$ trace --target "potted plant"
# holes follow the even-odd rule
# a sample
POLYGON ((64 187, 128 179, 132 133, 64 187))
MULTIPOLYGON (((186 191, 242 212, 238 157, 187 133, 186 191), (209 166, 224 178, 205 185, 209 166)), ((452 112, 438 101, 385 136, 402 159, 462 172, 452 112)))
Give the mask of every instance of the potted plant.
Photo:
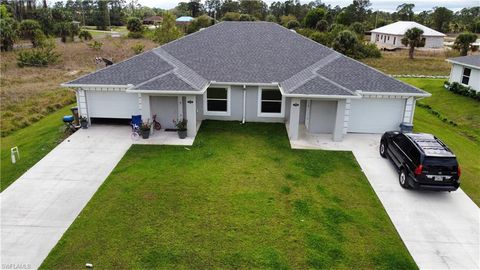
POLYGON ((179 121, 174 121, 175 124, 177 128, 179 138, 181 139, 185 139, 187 136, 187 121, 188 120, 184 119, 179 121))
POLYGON ((86 129, 88 128, 88 118, 86 116, 82 116, 81 118, 80 116, 80 122, 81 128, 86 129))
POLYGON ((151 124, 148 120, 147 122, 143 122, 140 127, 141 134, 143 139, 148 139, 150 134, 151 128, 151 124))

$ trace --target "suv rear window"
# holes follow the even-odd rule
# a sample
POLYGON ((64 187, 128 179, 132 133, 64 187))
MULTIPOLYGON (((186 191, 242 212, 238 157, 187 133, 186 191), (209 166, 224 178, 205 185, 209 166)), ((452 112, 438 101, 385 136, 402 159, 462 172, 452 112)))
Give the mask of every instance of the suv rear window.
POLYGON ((458 164, 456 158, 448 157, 425 157, 423 164, 424 167, 429 168, 442 168, 454 171, 458 170, 457 169, 458 164))

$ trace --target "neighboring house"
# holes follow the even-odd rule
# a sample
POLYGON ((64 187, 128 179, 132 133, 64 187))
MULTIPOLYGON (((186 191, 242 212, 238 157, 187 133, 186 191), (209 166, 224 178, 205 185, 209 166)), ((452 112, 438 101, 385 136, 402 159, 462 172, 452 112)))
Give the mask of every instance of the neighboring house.
POLYGON ((401 41, 405 34, 407 30, 415 27, 424 31, 422 36, 425 42, 425 48, 439 48, 443 47, 443 42, 446 35, 442 33, 427 27, 416 22, 408 21, 399 21, 394 23, 378 28, 371 30, 371 43, 377 44, 378 47, 383 48, 406 48, 401 41))
POLYGON ((190 24, 194 19, 193 17, 187 16, 182 16, 176 19, 176 23, 180 25, 190 24))
POLYGON ((412 122, 416 98, 430 96, 426 92, 399 81, 372 68, 274 23, 262 22, 223 22, 79 78, 62 85, 76 89, 79 113, 89 118, 92 124, 101 119, 130 119, 132 115, 141 114, 144 121, 156 114, 163 128, 174 128, 173 120, 188 119, 188 136, 195 137, 200 121, 208 119, 247 122, 285 122, 290 140, 297 140, 300 130, 315 134, 323 133, 332 134, 332 139, 340 141, 346 133, 381 133, 388 130, 397 130, 401 122, 412 122))
POLYGON ((447 59, 446 61, 450 62, 452 65, 449 82, 457 82, 470 87, 478 92, 480 91, 480 54, 475 56, 465 56, 447 59))
POLYGON ((148 17, 144 19, 143 20, 143 24, 149 25, 153 25, 160 24, 163 20, 164 19, 160 16, 151 16, 149 17, 148 17))

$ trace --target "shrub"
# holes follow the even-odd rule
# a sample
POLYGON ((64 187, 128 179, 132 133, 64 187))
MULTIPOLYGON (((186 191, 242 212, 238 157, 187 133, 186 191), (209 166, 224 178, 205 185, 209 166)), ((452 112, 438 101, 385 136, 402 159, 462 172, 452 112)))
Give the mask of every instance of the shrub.
POLYGON ((354 57, 355 53, 355 49, 357 48, 359 42, 358 41, 356 35, 352 32, 348 30, 344 30, 339 33, 335 38, 332 43, 332 48, 337 51, 348 56, 354 57))
POLYGON ((379 58, 381 57, 381 53, 380 51, 375 44, 368 43, 368 44, 359 43, 356 48, 356 52, 354 56, 354 58, 360 59, 365 58, 379 58))
POLYGON ((79 39, 81 40, 88 41, 86 40, 91 40, 93 38, 91 34, 91 33, 86 30, 81 30, 78 35, 79 39))
POLYGON ((1 51, 9 51, 13 49, 13 46, 18 37, 18 23, 13 19, 9 17, 3 17, 1 18, 0 19, 0 47, 1 51))
POLYGON ((222 19, 224 21, 238 21, 240 18, 240 14, 235 12, 229 12, 225 13, 225 14, 222 19))
POLYGON ((127 38, 138 39, 143 37, 143 32, 129 32, 127 36, 129 37, 127 38))
POLYGON ((53 39, 44 44, 41 48, 37 48, 20 52, 17 56, 17 65, 20 67, 30 66, 35 67, 44 67, 57 62, 61 54, 54 52, 55 45, 53 39))
POLYGON ((28 19, 24 20, 20 23, 19 31, 22 38, 29 39, 32 43, 35 48, 37 44, 35 42, 35 37, 39 35, 39 30, 41 33, 41 27, 39 23, 35 20, 28 19))
POLYGON ((145 45, 140 43, 136 43, 138 44, 134 44, 131 48, 134 52, 135 54, 139 54, 143 52, 145 47, 145 45))
POLYGON ((298 19, 293 15, 289 14, 290 15, 284 15, 280 16, 280 24, 284 26, 286 26, 286 25, 289 21, 296 20, 298 19))
POLYGON ((252 16, 248 14, 241 14, 239 18, 239 21, 255 21, 255 18, 252 16))
POLYGON ((127 30, 131 32, 141 32, 145 29, 143 29, 143 25, 139 18, 134 17, 130 17, 127 21, 127 30))
POLYGON ((319 21, 318 21, 315 28, 317 28, 315 29, 321 32, 324 32, 328 30, 328 22, 325 20, 321 20, 319 21))
POLYGON ((457 82, 454 82, 450 84, 445 84, 446 89, 456 94, 457 94, 472 98, 475 100, 480 101, 480 92, 475 91, 475 90, 468 86, 468 87, 461 84, 457 82))
POLYGON ((470 32, 464 32, 466 33, 462 33, 456 37, 454 44, 454 48, 460 51, 461 56, 466 56, 471 46, 471 43, 475 42, 477 38, 477 35, 470 32))
POLYGON ((89 48, 90 47, 95 50, 100 50, 102 48, 103 44, 104 43, 94 40, 93 42, 89 44, 89 48))
POLYGON ((32 38, 32 43, 33 47, 42 47, 46 41, 47 37, 45 35, 40 29, 36 29, 32 38))
POLYGON ((365 30, 363 24, 359 22, 354 22, 354 23, 350 25, 349 29, 359 35, 363 35, 365 30))
POLYGON ((286 25, 286 27, 289 29, 295 29, 299 27, 300 27, 300 23, 296 20, 293 20, 289 21, 286 25))
POLYGON ((268 15, 267 15, 265 20, 268 22, 277 22, 277 19, 274 15, 270 14, 268 15))
POLYGON ((308 37, 311 39, 319 43, 329 47, 331 46, 333 39, 332 40, 332 35, 328 33, 318 32, 314 32, 308 37))

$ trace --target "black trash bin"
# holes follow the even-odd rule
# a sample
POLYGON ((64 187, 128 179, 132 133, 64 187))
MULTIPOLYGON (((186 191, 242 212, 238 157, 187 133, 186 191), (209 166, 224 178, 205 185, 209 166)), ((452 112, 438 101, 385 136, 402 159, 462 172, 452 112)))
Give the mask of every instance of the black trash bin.
POLYGON ((399 125, 401 133, 402 132, 409 133, 413 131, 413 124, 404 122, 399 125))

